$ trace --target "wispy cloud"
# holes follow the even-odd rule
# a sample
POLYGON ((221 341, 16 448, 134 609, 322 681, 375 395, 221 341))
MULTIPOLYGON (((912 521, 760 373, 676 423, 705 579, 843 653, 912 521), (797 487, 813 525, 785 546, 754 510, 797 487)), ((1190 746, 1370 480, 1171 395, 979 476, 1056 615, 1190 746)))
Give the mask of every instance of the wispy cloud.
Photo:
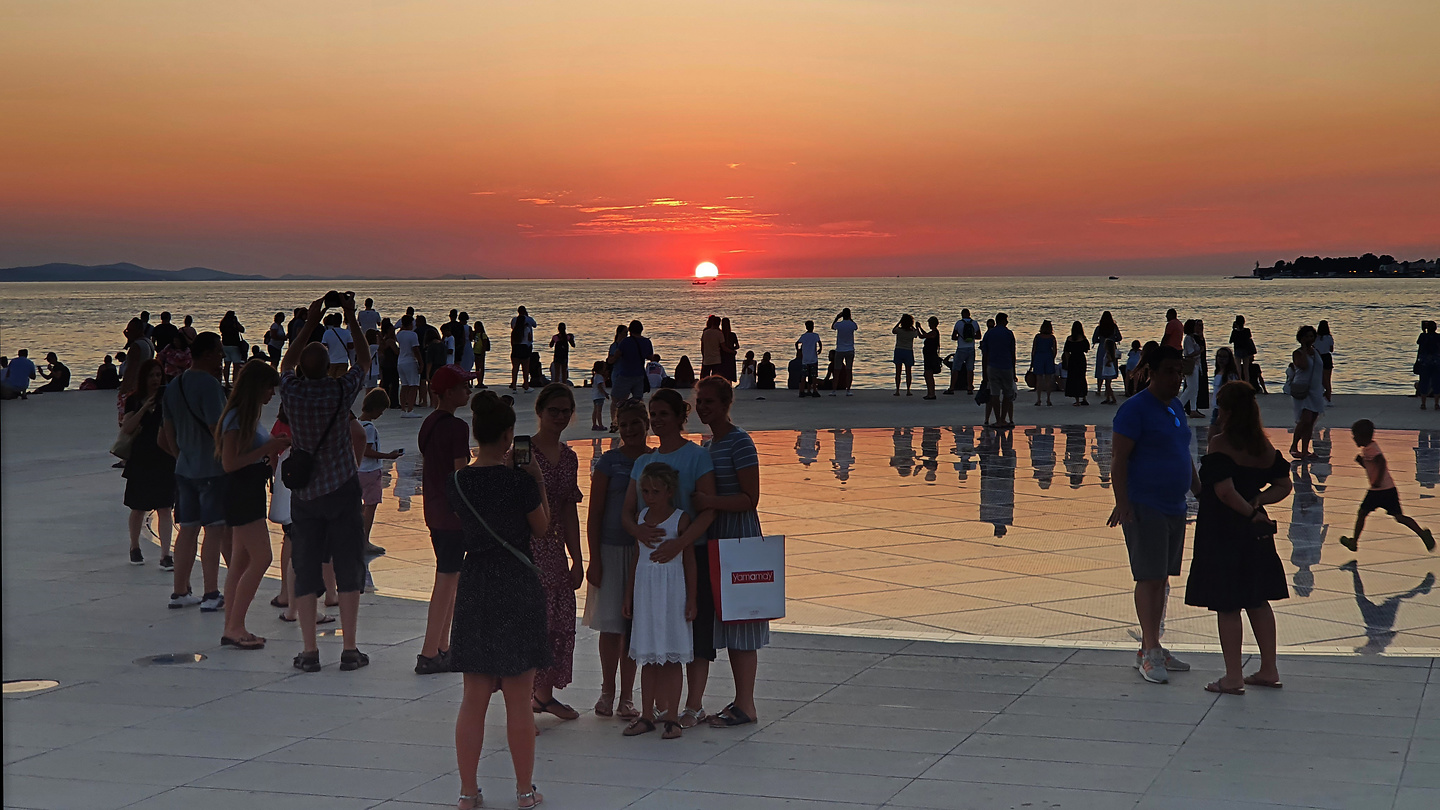
POLYGON ((469 193, 472 195, 481 196, 490 196, 495 195, 499 192, 493 191, 477 191, 469 193))

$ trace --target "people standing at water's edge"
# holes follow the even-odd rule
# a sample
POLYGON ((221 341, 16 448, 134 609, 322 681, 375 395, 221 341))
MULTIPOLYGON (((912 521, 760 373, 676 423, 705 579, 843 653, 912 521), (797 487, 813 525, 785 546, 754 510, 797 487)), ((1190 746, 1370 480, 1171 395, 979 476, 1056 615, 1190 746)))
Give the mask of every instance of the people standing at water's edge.
POLYGON ((951 337, 957 344, 952 363, 950 383, 945 392, 952 395, 963 388, 968 394, 974 394, 974 377, 976 353, 976 347, 983 336, 980 324, 972 318, 968 308, 961 311, 961 317, 954 326, 951 337))
POLYGON ((831 327, 836 333, 835 351, 837 360, 844 369, 843 389, 846 396, 852 396, 855 354, 855 335, 858 330, 858 326, 852 316, 851 311, 848 307, 843 309, 836 315, 831 327))
MULTIPOLYGON (((1042 323, 1039 331, 1032 342, 1032 360, 1031 367, 1036 377, 1036 406, 1041 405, 1041 394, 1043 393, 1046 406, 1054 405, 1050 398, 1054 388, 1055 375, 1058 369, 1056 361, 1057 355, 1057 340, 1054 334, 1052 322, 1046 318, 1042 323)), ((957 354, 956 363, 960 359, 957 354)))
POLYGON ((181 330, 172 323, 172 314, 168 311, 161 311, 160 316, 160 323, 154 326, 149 335, 152 343, 157 349, 170 344, 181 330))
POLYGON ((517 309, 517 315, 510 320, 511 340, 511 356, 512 374, 510 389, 515 390, 518 376, 524 390, 528 392, 531 382, 529 370, 530 356, 533 350, 533 331, 537 324, 529 315, 525 307, 520 305, 517 309))
POLYGON ((1079 321, 1073 321, 1070 334, 1065 343, 1061 361, 1065 371, 1065 395, 1075 400, 1072 404, 1076 406, 1088 405, 1088 383, 1086 377, 1089 343, 1085 338, 1083 324, 1079 321))
POLYGON ((941 372, 943 365, 940 355, 940 343, 939 318, 932 315, 928 320, 928 330, 922 330, 922 369, 927 391, 924 400, 937 400, 935 389, 935 376, 941 372))
POLYGON ((397 362, 397 372, 402 410, 402 418, 420 418, 420 414, 414 413, 421 388, 421 372, 425 362, 420 346, 420 339, 413 316, 407 315, 401 318, 401 327, 396 336, 398 353, 397 362))
POLYGON ((576 346, 575 337, 572 333, 567 332, 566 323, 558 323, 556 334, 552 336, 549 344, 553 354, 554 381, 569 384, 569 355, 570 349, 576 346))
POLYGON ((484 382, 486 367, 486 357, 491 349, 491 341, 481 320, 477 320, 473 328, 474 336, 472 343, 472 352, 475 364, 476 382, 477 387, 481 389, 487 388, 484 382))
POLYGON ((1102 404, 1114 404, 1114 394, 1108 382, 1118 375, 1118 345, 1123 336, 1110 311, 1105 310, 1092 334, 1091 345, 1095 352, 1095 364, 1094 368, 1097 396, 1105 395, 1102 404), (1108 348, 1107 341, 1111 344, 1108 348))
POLYGON ((701 334, 701 363, 700 376, 702 377, 720 373, 723 353, 724 335, 721 329, 721 320, 719 316, 711 315, 707 318, 706 325, 701 334))
POLYGON ((1184 349, 1184 325, 1178 317, 1177 311, 1172 308, 1167 310, 1165 324, 1163 330, 1163 336, 1160 342, 1163 345, 1169 346, 1183 353, 1184 349))
POLYGON ((573 418, 575 405, 572 389, 560 383, 550 383, 536 397, 537 432, 531 437, 531 449, 542 472, 548 502, 551 507, 549 524, 543 535, 537 535, 533 546, 535 561, 539 568, 549 616, 549 636, 553 654, 552 664, 536 672, 534 711, 550 713, 564 721, 579 717, 575 710, 555 699, 554 692, 571 684, 575 634, 576 604, 575 591, 584 583, 584 565, 581 547, 577 504, 583 499, 578 484, 578 457, 562 440, 562 434, 573 418))
POLYGON ((129 557, 131 564, 140 565, 145 563, 139 540, 147 515, 153 511, 156 516, 156 535, 161 545, 160 568, 171 571, 173 563, 170 553, 173 510, 175 499, 175 457, 160 446, 160 432, 164 419, 163 402, 165 390, 162 372, 158 360, 147 360, 137 373, 138 388, 125 401, 125 418, 121 426, 121 432, 133 437, 123 473, 125 481, 124 504, 129 510, 129 557))
POLYGON ((280 379, 276 370, 264 362, 247 362, 239 373, 215 431, 217 454, 225 471, 225 522, 231 534, 231 553, 228 560, 225 587, 225 625, 220 644, 243 650, 263 649, 267 640, 248 632, 245 622, 249 607, 272 560, 267 518, 266 488, 273 471, 272 460, 289 447, 291 437, 273 437, 260 424, 262 409, 272 398, 280 379))
POLYGON ((381 321, 378 341, 377 358, 379 369, 379 387, 387 393, 391 408, 401 407, 398 367, 400 351, 396 329, 388 317, 381 321))
POLYGON ((372 330, 379 330, 382 320, 382 316, 378 311, 374 309, 374 303, 373 299, 367 297, 364 301, 363 308, 357 312, 357 320, 360 325, 362 332, 372 330))
POLYGON ((1191 434, 1177 399, 1183 375, 1180 351, 1168 345, 1155 347, 1142 362, 1149 370, 1149 385, 1120 406, 1113 421, 1113 490, 1116 503, 1107 525, 1122 527, 1135 586, 1135 605, 1143 637, 1135 664, 1144 678, 1153 683, 1168 683, 1168 671, 1184 671, 1190 669, 1161 646, 1158 635, 1165 615, 1169 578, 1181 574, 1186 514, 1186 492, 1199 492, 1199 480, 1189 452, 1191 434))
POLYGON ((1296 459, 1313 459, 1317 456, 1309 450, 1316 421, 1324 412, 1327 404, 1323 394, 1323 366, 1314 345, 1317 334, 1315 328, 1307 324, 1300 327, 1296 335, 1299 346, 1292 354, 1292 361, 1287 373, 1286 392, 1290 395, 1296 424, 1293 432, 1290 453, 1296 459))
POLYGON ((608 385, 606 381, 607 365, 605 361, 596 361, 592 369, 591 387, 592 391, 592 431, 603 431, 607 429, 603 421, 605 405, 606 401, 609 397, 608 385))
POLYGON ((268 359, 273 367, 278 366, 279 361, 283 354, 287 341, 284 312, 276 312, 272 323, 267 330, 264 340, 268 354, 268 359))
POLYGON ((218 568, 221 556, 229 558, 230 533, 225 521, 225 471, 215 452, 213 431, 228 400, 219 381, 225 359, 221 336, 207 331, 198 335, 193 345, 191 367, 169 384, 164 395, 161 447, 175 454, 176 521, 181 525, 176 537, 174 579, 169 608, 180 608, 199 603, 204 612, 217 612, 224 603, 219 588, 218 568), (190 587, 190 575, 196 559, 196 544, 203 526, 205 536, 200 548, 204 599, 194 597, 190 587))
POLYGON ((1354 459, 1366 472, 1368 490, 1360 506, 1352 536, 1340 537, 1340 543, 1352 552, 1358 551, 1358 542, 1369 514, 1382 508, 1399 523, 1414 532, 1421 540, 1427 551, 1434 552, 1436 544, 1431 530, 1423 528, 1412 518, 1405 515, 1399 501, 1398 492, 1383 453, 1374 439, 1374 425, 1369 419, 1361 419, 1352 425, 1351 432, 1354 442, 1362 451, 1354 459))
POLYGON ((912 395, 911 389, 914 360, 913 341, 921 335, 912 315, 907 313, 902 315, 897 325, 892 328, 892 333, 895 337, 895 345, 893 355, 893 362, 895 366, 895 387, 894 396, 900 396, 900 381, 903 368, 907 396, 912 395))
POLYGON ((1200 398, 1203 376, 1200 364, 1204 349, 1197 335, 1198 322, 1192 319, 1185 322, 1183 328, 1183 362, 1182 369, 1185 379, 1181 400, 1188 418, 1202 418, 1200 398))
POLYGON ((1219 409, 1218 398, 1220 389, 1227 383, 1241 379, 1238 365, 1230 348, 1225 345, 1217 350, 1215 357, 1215 372, 1211 381, 1212 401, 1215 403, 1211 414, 1212 434, 1217 430, 1219 409))
POLYGON ((383 461, 396 459, 403 454, 403 448, 392 451, 382 451, 379 430, 374 424, 390 407, 389 397, 383 389, 375 388, 367 392, 362 400, 359 424, 364 433, 365 445, 358 462, 358 477, 361 487, 365 545, 365 555, 383 555, 387 550, 371 542, 375 516, 383 496, 383 461))
POLYGON ((222 384, 228 387, 231 383, 240 366, 246 362, 247 347, 241 335, 246 331, 233 310, 228 310, 219 323, 218 328, 222 341, 224 356, 224 364, 222 370, 222 384))
POLYGON ((1016 369, 1016 341, 1013 333, 1008 327, 1008 315, 1002 311, 995 316, 995 325, 987 331, 980 344, 988 377, 990 398, 996 401, 997 427, 1008 428, 1014 426, 1014 402, 1018 395, 1015 375, 1016 369))
POLYGON ((329 364, 327 373, 333 377, 339 377, 348 370, 353 350, 357 343, 363 343, 363 337, 357 342, 349 333, 339 312, 325 316, 323 334, 321 340, 327 350, 329 364))
POLYGON ((1332 401, 1332 373, 1334 364, 1333 357, 1335 345, 1328 320, 1320 320, 1317 325, 1317 334, 1315 348, 1320 356, 1323 372, 1322 380, 1324 397, 1327 403, 1332 401))
POLYGON ((643 336, 643 324, 638 320, 633 320, 628 327, 628 334, 617 342, 614 354, 608 359, 613 367, 610 390, 612 401, 612 415, 621 402, 630 399, 643 399, 646 385, 646 362, 654 353, 653 343, 643 336))
POLYGON ((416 674, 432 674, 448 671, 452 620, 458 584, 464 561, 463 506, 448 499, 446 483, 455 473, 472 463, 467 426, 455 413, 470 399, 469 375, 457 366, 445 366, 430 381, 435 398, 435 409, 422 424, 416 441, 422 455, 422 484, 427 497, 423 500, 424 520, 429 533, 436 564, 422 648, 417 655, 415 670, 416 674))
POLYGON ((532 538, 542 536, 551 522, 540 466, 533 455, 527 465, 512 465, 515 414, 511 406, 489 391, 476 394, 471 401, 472 431, 478 446, 475 460, 467 467, 452 473, 446 485, 447 501, 458 505, 466 552, 457 584, 450 652, 450 669, 463 673, 463 695, 455 725, 455 743, 461 786, 458 810, 472 810, 482 805, 477 773, 483 747, 486 713, 497 684, 505 705, 507 746, 515 775, 518 807, 534 808, 543 798, 532 783, 536 732, 531 703, 537 669, 549 667, 554 657, 547 633, 546 596, 532 550, 532 538))
MULTIPOLYGON (((707 539, 762 537, 763 533, 758 513, 761 490, 758 453, 750 436, 730 420, 733 393, 726 382, 712 377, 701 380, 696 386, 695 403, 697 417, 712 431, 706 444, 713 467, 714 495, 698 491, 691 494, 691 507, 699 512, 712 511, 714 518, 706 535, 707 539)), ((758 651, 769 644, 769 621, 725 623, 714 617, 712 630, 714 647, 726 647, 736 691, 734 700, 709 720, 713 727, 730 727, 754 723, 758 717, 754 694, 758 667, 758 651)), ((708 549, 701 547, 698 552, 706 555, 708 564, 708 549)))
POLYGON ((1222 388, 1216 402, 1219 432, 1210 438, 1209 453, 1202 458, 1199 475, 1201 481, 1192 564, 1186 586, 1185 604, 1215 610, 1226 674, 1205 687, 1207 692, 1242 695, 1246 684, 1279 689, 1281 684, 1276 662, 1276 621, 1269 602, 1289 598, 1285 572, 1275 548, 1276 523, 1267 516, 1264 507, 1281 501, 1291 493, 1290 465, 1266 438, 1253 388, 1247 383, 1233 380, 1222 388), (1261 655, 1260 668, 1248 677, 1243 674, 1241 610, 1247 614, 1261 655))
POLYGON ((1237 315, 1234 320, 1229 339, 1239 370, 1241 379, 1247 382, 1251 381, 1250 367, 1254 360, 1257 352, 1251 331, 1245 324, 1245 319, 1243 315, 1237 315))
POLYGON ((721 321, 722 342, 721 347, 721 374, 733 383, 737 378, 737 357, 740 344, 738 337, 731 327, 731 323, 729 317, 723 317, 721 321))
POLYGON ((631 400, 621 404, 618 415, 620 446, 607 451, 598 458, 592 472, 587 527, 589 546, 589 565, 586 576, 590 586, 587 594, 584 624, 598 632, 602 682, 601 694, 594 709, 598 716, 630 719, 640 716, 632 700, 637 664, 628 654, 630 623, 624 615, 628 578, 637 558, 638 545, 623 527, 622 512, 634 462, 649 451, 646 441, 649 422, 648 410, 642 402, 631 400), (616 682, 617 668, 619 675, 618 693, 616 682))
POLYGON ((291 489, 294 583, 294 597, 301 626, 303 645, 292 666, 305 672, 318 672, 321 667, 315 629, 318 597, 326 591, 321 567, 328 557, 335 574, 343 632, 340 671, 350 671, 367 665, 370 659, 357 648, 359 596, 365 581, 364 536, 358 469, 348 427, 351 406, 360 391, 370 360, 368 354, 358 355, 354 366, 339 378, 328 378, 329 355, 324 346, 308 342, 320 325, 324 311, 337 297, 353 341, 362 341, 353 296, 334 293, 319 298, 310 305, 305 326, 282 360, 280 394, 291 425, 294 449, 290 463, 294 464, 301 450, 308 456, 308 471, 296 466, 295 474, 287 483, 291 489))
POLYGON ((1417 340, 1417 355, 1412 371, 1418 376, 1416 391, 1420 401, 1420 409, 1425 411, 1427 398, 1433 398, 1436 411, 1440 409, 1440 333, 1437 333, 1437 325, 1435 320, 1424 320, 1421 325, 1421 332, 1417 340))
POLYGON ((799 396, 803 398, 808 396, 819 397, 818 386, 818 360, 822 344, 819 335, 814 332, 814 321, 806 320, 805 325, 805 330, 795 342, 795 346, 800 355, 802 367, 802 383, 799 396))

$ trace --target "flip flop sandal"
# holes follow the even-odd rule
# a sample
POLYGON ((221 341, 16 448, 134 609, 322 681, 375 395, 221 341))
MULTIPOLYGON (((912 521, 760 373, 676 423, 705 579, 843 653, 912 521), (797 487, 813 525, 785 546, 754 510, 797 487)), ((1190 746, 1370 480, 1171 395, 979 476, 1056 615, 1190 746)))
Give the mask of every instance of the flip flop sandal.
POLYGON ((706 714, 703 708, 697 709, 691 709, 687 708, 680 713, 679 724, 682 729, 687 729, 692 728, 702 723, 706 722, 710 719, 710 715, 706 714))
POLYGON ((613 716, 614 692, 602 692, 594 707, 594 713, 598 716, 605 717, 609 717, 613 716))
POLYGON ((654 722, 646 718, 637 716, 631 723, 627 725, 622 734, 627 737, 631 737, 655 731, 656 727, 654 722))
POLYGON ((475 794, 470 795, 460 794, 457 800, 457 806, 462 803, 469 803, 467 810, 472 810, 479 808, 483 805, 483 795, 481 791, 477 790, 475 794))
POLYGON ((711 727, 720 728, 733 727, 757 723, 756 719, 749 716, 732 704, 708 720, 711 727))
POLYGON ((270 606, 277 608, 288 608, 288 603, 281 601, 279 596, 275 596, 270 601, 270 606))
POLYGON ((1253 674, 1244 678, 1244 683, 1248 685, 1257 686, 1266 688, 1277 689, 1283 688, 1283 683, 1278 680, 1271 680, 1262 678, 1257 675, 1253 674))
POLYGON ((541 701, 535 700, 532 704, 532 712, 536 714, 548 713, 563 720, 571 720, 579 718, 579 712, 553 698, 548 701, 541 701))
POLYGON ((671 721, 665 721, 663 724, 665 729, 661 738, 668 740, 681 738, 683 735, 683 730, 679 723, 671 721))
POLYGON ((544 798, 532 783, 532 789, 526 793, 517 793, 517 806, 523 810, 528 810, 541 804, 544 798))
POLYGON ((1234 695, 1245 695, 1245 690, 1243 687, 1235 688, 1224 687, 1219 680, 1206 684, 1204 690, 1211 693, 1234 695))
POLYGON ((234 638, 222 636, 220 640, 221 646, 230 646, 242 650, 258 650, 264 648, 266 640, 260 637, 252 635, 248 635, 240 638, 234 638))

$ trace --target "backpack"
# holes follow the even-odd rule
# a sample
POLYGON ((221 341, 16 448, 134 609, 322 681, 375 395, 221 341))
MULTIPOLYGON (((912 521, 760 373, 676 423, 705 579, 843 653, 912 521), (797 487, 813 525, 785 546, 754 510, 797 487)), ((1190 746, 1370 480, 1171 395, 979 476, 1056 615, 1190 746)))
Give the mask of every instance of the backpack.
POLYGON ((962 336, 965 342, 973 342, 976 337, 976 325, 972 320, 966 319, 963 324, 962 336))

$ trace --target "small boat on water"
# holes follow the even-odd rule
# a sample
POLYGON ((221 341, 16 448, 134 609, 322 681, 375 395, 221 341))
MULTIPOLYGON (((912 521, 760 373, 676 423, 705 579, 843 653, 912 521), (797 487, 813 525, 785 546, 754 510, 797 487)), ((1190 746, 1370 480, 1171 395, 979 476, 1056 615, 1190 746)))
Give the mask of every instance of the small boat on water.
POLYGON ((1111 280, 1117 280, 1120 278, 1117 276, 1113 276, 1113 275, 1108 277, 1110 281, 1111 280))
POLYGON ((698 285, 703 286, 709 283, 707 280, 701 280, 697 279, 692 281, 692 285, 698 285))

